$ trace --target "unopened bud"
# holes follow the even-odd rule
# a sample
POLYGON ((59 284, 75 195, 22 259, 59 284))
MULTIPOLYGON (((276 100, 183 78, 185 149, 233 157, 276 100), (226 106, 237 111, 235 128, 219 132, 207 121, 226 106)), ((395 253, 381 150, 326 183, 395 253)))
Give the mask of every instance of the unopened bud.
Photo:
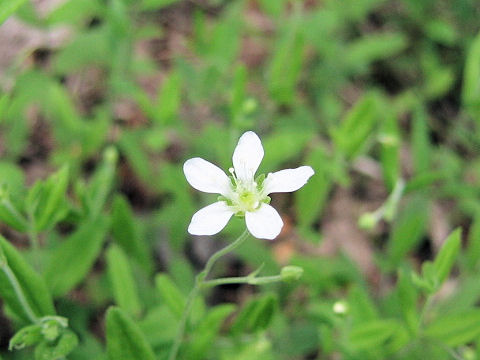
POLYGON ((116 163, 118 158, 118 153, 116 149, 112 145, 105 150, 104 155, 105 160, 112 163, 116 163))
POLYGON ((243 112, 246 114, 250 114, 254 112, 257 108, 257 101, 253 98, 249 98, 245 100, 243 104, 243 112))
POLYGON ((378 218, 376 217, 374 213, 365 213, 359 218, 358 223, 359 227, 363 229, 369 230, 373 229, 376 225, 378 221, 378 218))
POLYGON ((280 274, 283 281, 295 281, 299 279, 302 275, 304 271, 301 267, 295 266, 286 266, 281 269, 281 273, 280 274))

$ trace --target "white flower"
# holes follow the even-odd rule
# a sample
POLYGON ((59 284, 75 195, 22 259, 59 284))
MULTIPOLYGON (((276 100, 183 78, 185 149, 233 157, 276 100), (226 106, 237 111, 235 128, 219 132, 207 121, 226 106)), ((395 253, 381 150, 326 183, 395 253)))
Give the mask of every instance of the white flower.
POLYGON ((241 136, 233 154, 233 168, 228 169, 232 176, 230 178, 217 166, 201 158, 193 158, 186 161, 183 168, 187 180, 193 188, 203 192, 221 194, 218 201, 201 209, 193 215, 188 231, 192 235, 212 235, 218 233, 225 227, 232 215, 244 216, 248 230, 254 237, 264 239, 274 239, 280 232, 283 226, 283 222, 277 211, 270 204, 269 193, 282 192, 293 192, 302 187, 314 173, 313 169, 309 166, 304 166, 294 169, 287 169, 268 174, 266 178, 262 175, 255 180, 255 174, 264 155, 264 151, 259 137, 253 131, 248 131, 241 136))

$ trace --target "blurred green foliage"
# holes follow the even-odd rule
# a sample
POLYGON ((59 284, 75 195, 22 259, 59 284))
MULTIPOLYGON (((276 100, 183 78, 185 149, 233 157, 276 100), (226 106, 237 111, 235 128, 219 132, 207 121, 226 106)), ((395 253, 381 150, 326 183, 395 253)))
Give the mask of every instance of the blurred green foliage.
MULTIPOLYGON (((283 265, 301 266, 305 272, 299 281, 262 287, 216 288, 195 301, 179 359, 436 359, 480 359, 480 290, 477 273, 480 263, 480 65, 479 4, 472 0, 328 0, 322 1, 248 0, 64 0, 41 16, 33 1, 0 0, 0 32, 8 30, 11 15, 24 25, 50 34, 67 27, 69 36, 58 44, 43 43, 35 48, 22 49, 0 74, 0 233, 0 294, 3 310, 0 319, 0 359, 167 359, 184 305, 205 251, 186 231, 191 215, 202 204, 211 203, 211 196, 194 193, 183 177, 182 161, 195 155, 210 159, 223 168, 230 168, 232 151, 241 132, 252 129, 261 135, 266 154, 260 173, 307 163, 317 174, 297 194, 272 196, 286 224, 280 238, 273 243, 251 239, 235 252, 243 275, 263 265, 262 273, 277 274, 283 265), (19 330, 12 345, 28 349, 8 351, 8 341, 19 330), (29 314, 16 294, 20 290, 24 295, 29 314), (68 319, 68 326, 62 323, 55 314, 68 319), (32 316, 44 321, 32 326, 32 316)), ((207 241, 214 246, 237 237, 242 232, 241 222, 233 221, 223 233, 207 241)), ((225 276, 233 270, 227 265, 214 270, 225 276)))

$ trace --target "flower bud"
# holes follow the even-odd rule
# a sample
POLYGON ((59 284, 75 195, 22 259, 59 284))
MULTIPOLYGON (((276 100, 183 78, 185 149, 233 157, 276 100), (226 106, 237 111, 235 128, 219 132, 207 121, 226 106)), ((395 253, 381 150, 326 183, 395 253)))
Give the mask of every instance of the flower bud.
POLYGON ((111 146, 107 148, 104 153, 104 157, 106 161, 112 163, 116 163, 118 158, 118 151, 112 146, 111 146))
POLYGON ((374 228, 377 223, 378 220, 377 215, 376 217, 374 213, 365 213, 359 218, 358 223, 359 227, 363 229, 369 230, 374 228))
POLYGON ((286 266, 281 269, 281 273, 280 274, 283 281, 295 281, 299 279, 302 275, 304 271, 301 267, 295 266, 286 266))
POLYGON ((249 98, 245 100, 243 104, 243 112, 248 115, 249 114, 253 113, 256 110, 258 106, 257 101, 253 98, 249 98))

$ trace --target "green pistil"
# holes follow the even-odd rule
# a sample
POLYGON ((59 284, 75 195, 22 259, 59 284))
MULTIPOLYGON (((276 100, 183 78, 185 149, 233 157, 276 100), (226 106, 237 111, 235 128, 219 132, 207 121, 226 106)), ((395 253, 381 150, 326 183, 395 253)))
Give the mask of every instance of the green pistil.
POLYGON ((249 191, 248 191, 241 193, 239 196, 239 206, 247 211, 253 211, 257 209, 260 204, 257 194, 249 191))

